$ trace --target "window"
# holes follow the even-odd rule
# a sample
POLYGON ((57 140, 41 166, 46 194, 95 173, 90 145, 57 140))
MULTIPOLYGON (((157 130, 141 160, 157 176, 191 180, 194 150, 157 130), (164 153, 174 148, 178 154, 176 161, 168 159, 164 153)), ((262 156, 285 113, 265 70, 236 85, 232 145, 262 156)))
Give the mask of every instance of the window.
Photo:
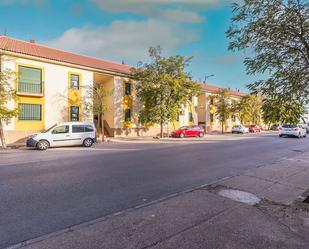
POLYGON ((79 107, 75 106, 71 106, 70 109, 70 121, 79 121, 79 107))
POLYGON ((192 112, 189 112, 189 122, 193 122, 193 116, 192 112))
POLYGON ((214 122, 214 115, 212 114, 210 114, 210 121, 213 122, 214 122))
POLYGON ((27 93, 42 94, 42 70, 40 69, 27 67, 23 66, 19 66, 18 69, 18 92, 27 93))
POLYGON ((39 104, 28 104, 22 103, 18 105, 19 113, 18 119, 21 120, 33 120, 40 121, 41 119, 41 105, 39 104))
POLYGON ((73 89, 78 90, 79 88, 79 79, 80 81, 79 76, 80 75, 72 74, 70 76, 70 85, 71 89, 73 89))
POLYGON ((88 126, 85 126, 85 132, 93 132, 94 131, 94 127, 90 125, 86 125, 88 126))
POLYGON ((67 125, 62 125, 64 126, 59 126, 55 128, 52 132, 52 134, 62 134, 69 133, 69 126, 67 125))
POLYGON ((125 122, 130 122, 131 120, 131 110, 130 109, 126 109, 125 112, 125 122))
POLYGON ((89 132, 93 132, 94 130, 94 128, 90 125, 73 125, 72 128, 72 133, 80 133, 89 132))
POLYGON ((180 118, 178 114, 176 117, 176 122, 179 122, 180 120, 180 118))
POLYGON ((126 96, 130 96, 131 94, 131 84, 132 83, 129 82, 125 83, 125 94, 126 96))
POLYGON ((85 132, 85 126, 79 125, 73 125, 72 128, 72 133, 81 133, 85 132))
POLYGON ((236 122, 236 116, 234 115, 231 116, 232 122, 236 122))
POLYGON ((214 103, 214 99, 212 97, 210 100, 210 105, 213 105, 214 103))

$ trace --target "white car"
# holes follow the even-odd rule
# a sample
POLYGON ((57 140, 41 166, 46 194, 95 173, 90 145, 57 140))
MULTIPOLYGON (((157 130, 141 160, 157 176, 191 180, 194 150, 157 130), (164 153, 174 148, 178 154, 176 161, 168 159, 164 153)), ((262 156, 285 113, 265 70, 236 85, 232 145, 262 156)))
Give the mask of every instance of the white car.
POLYGON ((285 124, 279 127, 279 135, 280 137, 287 136, 292 136, 300 138, 302 137, 306 137, 307 130, 306 129, 303 125, 291 125, 285 124))
POLYGON ((73 146, 78 145, 82 145, 86 147, 91 147, 96 140, 95 127, 93 123, 83 122, 68 122, 66 123, 60 123, 53 126, 44 132, 30 136, 27 140, 27 147, 32 147, 36 148, 40 150, 45 150, 51 147, 73 146))
POLYGON ((236 125, 232 127, 232 133, 243 133, 241 134, 249 133, 249 129, 243 125, 236 125))

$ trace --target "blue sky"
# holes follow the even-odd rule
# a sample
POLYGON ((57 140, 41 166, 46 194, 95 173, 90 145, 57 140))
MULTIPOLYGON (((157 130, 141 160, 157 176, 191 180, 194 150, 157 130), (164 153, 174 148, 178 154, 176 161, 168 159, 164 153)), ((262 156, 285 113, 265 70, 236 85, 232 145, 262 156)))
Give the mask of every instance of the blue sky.
POLYGON ((253 82, 256 78, 246 75, 242 60, 245 56, 243 52, 231 52, 227 50, 228 41, 225 36, 225 32, 230 24, 231 12, 230 4, 232 0, 82 0, 0 0, 0 32, 19 39, 28 40, 33 37, 38 43, 42 43, 55 47, 119 62, 123 60, 127 63, 135 66, 138 61, 147 59, 147 50, 149 46, 155 46, 159 45, 163 48, 165 55, 181 54, 187 56, 194 56, 192 63, 189 70, 195 79, 203 79, 208 75, 214 74, 215 76, 208 79, 209 83, 246 91, 245 85, 253 82))

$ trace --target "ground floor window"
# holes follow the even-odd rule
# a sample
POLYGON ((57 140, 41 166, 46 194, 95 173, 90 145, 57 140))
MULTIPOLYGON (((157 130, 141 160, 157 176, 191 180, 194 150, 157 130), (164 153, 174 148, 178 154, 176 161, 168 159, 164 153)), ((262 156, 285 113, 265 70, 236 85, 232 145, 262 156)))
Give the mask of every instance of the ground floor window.
POLYGON ((77 106, 71 106, 70 109, 70 121, 79 121, 79 107, 77 106))
POLYGON ((189 112, 189 122, 193 122, 194 121, 193 118, 193 113, 191 112, 189 112))
POLYGON ((20 103, 18 106, 19 111, 18 118, 20 120, 27 120, 32 121, 30 120, 38 121, 42 120, 42 106, 39 104, 32 104, 20 103))
POLYGON ((125 122, 130 122, 131 120, 131 109, 126 109, 125 112, 125 122))
POLYGON ((234 115, 231 116, 232 122, 236 122, 236 116, 234 115))

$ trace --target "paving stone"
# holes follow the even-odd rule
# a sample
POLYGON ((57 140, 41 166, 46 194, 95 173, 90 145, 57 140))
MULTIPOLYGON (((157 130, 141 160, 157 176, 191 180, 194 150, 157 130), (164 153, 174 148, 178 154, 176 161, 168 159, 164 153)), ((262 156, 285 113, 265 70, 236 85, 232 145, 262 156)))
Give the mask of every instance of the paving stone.
POLYGON ((290 231, 286 226, 280 225, 276 222, 263 214, 252 207, 248 207, 241 205, 229 212, 218 216, 211 220, 198 225, 192 229, 179 234, 150 248, 153 249, 173 249, 177 248, 186 249, 308 249, 308 244, 304 242, 292 233, 290 231))
POLYGON ((163 240, 188 228, 204 220, 210 219, 222 212, 239 204, 229 199, 218 196, 205 190, 198 190, 147 207, 130 212, 125 215, 121 215, 74 231, 70 233, 66 233, 54 238, 48 239, 39 243, 28 246, 24 249, 60 249, 88 249, 114 249, 127 248, 134 249, 143 248, 158 241, 163 240))
POLYGON ((273 182, 265 180, 250 176, 242 175, 241 175, 226 180, 222 182, 220 182, 220 185, 249 192, 251 193, 258 194, 265 190, 269 187, 274 184, 273 182))
POLYGON ((288 185, 299 188, 303 189, 304 191, 308 189, 309 189, 309 171, 303 171, 301 172, 300 172, 295 175, 290 176, 287 178, 281 181, 279 181, 280 183, 288 185))
POLYGON ((298 188, 293 187, 289 185, 279 184, 281 183, 276 183, 260 194, 260 197, 263 197, 275 202, 283 204, 288 205, 292 204, 294 200, 295 200, 301 195, 305 192, 305 190, 298 188))
POLYGON ((293 165, 286 165, 278 163, 279 164, 275 164, 267 166, 257 168, 245 171, 243 175, 252 176, 275 182, 286 178, 292 175, 294 175, 301 171, 303 171, 304 170, 296 167, 293 167, 293 165))

